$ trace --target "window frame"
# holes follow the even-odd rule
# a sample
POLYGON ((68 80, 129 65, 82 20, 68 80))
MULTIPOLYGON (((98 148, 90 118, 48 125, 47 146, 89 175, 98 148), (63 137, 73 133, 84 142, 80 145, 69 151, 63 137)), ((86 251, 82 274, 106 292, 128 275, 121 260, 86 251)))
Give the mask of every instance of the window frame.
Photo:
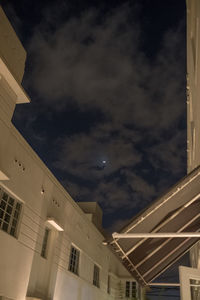
POLYGON ((110 274, 108 274, 107 281, 107 293, 110 294, 111 294, 111 278, 110 274))
POLYGON ((23 207, 23 203, 17 199, 3 188, 0 185, 0 230, 1 230, 13 237, 17 239, 18 237, 20 221, 21 221, 23 207))
POLYGON ((50 232, 51 230, 47 227, 45 227, 43 238, 41 252, 41 257, 45 259, 47 259, 48 253, 49 240, 50 236, 50 232))
POLYGON ((73 245, 71 245, 70 254, 69 258, 68 271, 69 271, 76 275, 79 275, 79 270, 80 254, 80 250, 78 248, 73 245))
POLYGON ((93 273, 93 285, 99 288, 100 288, 100 267, 98 265, 94 264, 93 273))
POLYGON ((136 299, 137 297, 138 292, 137 285, 136 281, 134 281, 126 280, 125 285, 125 298, 128 299, 136 299))

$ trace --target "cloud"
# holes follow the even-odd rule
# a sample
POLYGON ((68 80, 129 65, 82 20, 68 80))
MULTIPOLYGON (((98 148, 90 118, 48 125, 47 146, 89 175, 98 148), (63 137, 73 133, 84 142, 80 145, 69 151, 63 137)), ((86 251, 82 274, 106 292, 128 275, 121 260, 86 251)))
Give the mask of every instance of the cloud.
MULTIPOLYGON (((184 174, 186 165, 186 134, 185 130, 180 130, 174 129, 173 134, 169 137, 165 139, 164 138, 158 143, 151 146, 148 150, 148 155, 149 159, 155 170, 159 171, 160 169, 164 173, 170 174, 171 172, 172 180, 176 177, 178 179, 184 174)), ((169 181, 172 185, 172 183, 169 177, 169 181)))
POLYGON ((165 127, 169 124, 167 113, 170 112, 170 118, 172 122, 182 114, 182 107, 173 100, 184 96, 183 80, 181 75, 184 71, 183 60, 184 53, 182 49, 183 39, 181 34, 182 24, 174 32, 168 32, 163 39, 162 48, 152 63, 140 49, 141 32, 137 23, 129 24, 129 7, 125 5, 106 17, 103 23, 98 24, 96 20, 98 16, 97 11, 93 10, 83 14, 78 18, 71 18, 53 31, 44 30, 42 24, 36 28, 28 49, 34 61, 32 68, 32 79, 31 84, 40 96, 42 100, 49 104, 57 105, 61 103, 67 105, 71 100, 79 104, 81 110, 90 107, 96 107, 104 112, 108 117, 120 122, 133 122, 146 128, 158 126, 165 127))
POLYGON ((150 198, 151 200, 154 195, 155 198, 156 194, 156 191, 154 186, 146 181, 142 177, 137 175, 132 171, 129 169, 123 169, 121 173, 126 176, 127 183, 131 188, 134 193, 137 194, 137 198, 140 198, 140 200, 146 199, 150 198))
MULTIPOLYGON (((133 64, 130 58, 135 55, 133 49, 134 41, 138 33, 126 24, 127 12, 125 8, 120 12, 116 11, 113 16, 108 16, 104 23, 95 25, 95 20, 98 14, 94 11, 85 14, 80 18, 74 18, 65 23, 53 33, 43 32, 41 28, 36 29, 35 34, 32 39, 30 45, 29 50, 34 57, 35 63, 33 67, 33 84, 44 100, 51 101, 56 101, 60 98, 71 98, 83 105, 95 105, 108 108, 123 96, 128 83, 133 74, 133 64), (123 31, 119 27, 124 26, 123 31)), ((135 70, 136 64, 140 60, 135 60, 135 70)), ((138 76, 136 71, 134 77, 138 76)))
MULTIPOLYGON (((76 200, 97 201, 103 206, 105 215, 115 220, 117 215, 122 221, 141 209, 158 196, 186 172, 185 138, 185 128, 180 127, 180 122, 185 121, 185 53, 184 26, 181 22, 176 29, 165 31, 157 53, 151 58, 146 55, 147 51, 141 48, 141 42, 145 37, 145 33, 141 31, 139 20, 136 16, 135 8, 126 4, 106 13, 102 18, 96 9, 85 10, 77 17, 60 18, 61 11, 56 10, 52 19, 52 5, 44 12, 43 19, 33 30, 33 34, 29 40, 28 53, 31 59, 25 84, 37 98, 37 102, 34 106, 34 116, 31 120, 31 135, 40 137, 39 130, 36 125, 41 119, 41 106, 44 116, 56 110, 58 117, 63 118, 63 125, 70 116, 67 108, 73 104, 80 113, 99 111, 103 117, 99 120, 95 120, 86 131, 82 127, 79 119, 74 120, 75 131, 65 134, 63 129, 62 135, 56 137, 49 152, 54 151, 54 159, 48 163, 57 172, 62 172, 63 184, 76 200), (124 218, 120 216, 119 211, 124 214, 124 218), (101 162, 106 159, 106 166, 101 162)), ((48 120, 46 130, 42 132, 42 141, 51 139, 51 133, 48 129, 48 122, 54 122, 53 118, 48 120)), ((30 111, 26 116, 27 120, 31 115, 30 111)))
POLYGON ((119 170, 124 167, 133 166, 137 164, 141 161, 141 156, 130 141, 119 135, 112 137, 110 132, 107 132, 107 135, 100 133, 97 127, 89 135, 85 134, 80 134, 69 137, 61 138, 58 142, 59 147, 61 150, 59 154, 58 159, 55 164, 57 168, 67 171, 78 176, 82 176, 85 178, 90 178, 90 180, 96 180, 103 176, 107 176, 119 170), (103 160, 107 161, 104 168, 103 160), (84 175, 82 174, 84 169, 84 175))

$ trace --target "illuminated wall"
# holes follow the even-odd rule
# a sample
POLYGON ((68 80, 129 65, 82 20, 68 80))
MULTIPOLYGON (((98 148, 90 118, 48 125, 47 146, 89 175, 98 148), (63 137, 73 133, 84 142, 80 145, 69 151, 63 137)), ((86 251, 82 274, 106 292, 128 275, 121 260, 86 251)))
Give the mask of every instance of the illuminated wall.
MULTIPOLYGON (((197 0, 186 0, 187 6, 187 145, 188 173, 200 165, 200 63, 199 59, 200 35, 200 2, 197 0)), ((190 252, 190 256, 191 266, 195 268, 200 268, 200 243, 196 244, 190 252)), ((199 299, 200 295, 193 295, 193 299, 199 299)))

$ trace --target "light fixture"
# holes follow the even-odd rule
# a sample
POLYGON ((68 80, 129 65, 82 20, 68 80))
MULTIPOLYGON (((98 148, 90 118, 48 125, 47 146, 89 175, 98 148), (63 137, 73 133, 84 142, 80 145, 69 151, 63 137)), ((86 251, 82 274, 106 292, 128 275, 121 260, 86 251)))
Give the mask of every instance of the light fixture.
POLYGON ((57 231, 64 231, 64 229, 59 225, 58 224, 53 218, 49 218, 48 217, 47 222, 53 226, 57 231))
POLYGON ((107 244, 108 246, 108 242, 104 240, 102 243, 102 244, 106 246, 107 244))

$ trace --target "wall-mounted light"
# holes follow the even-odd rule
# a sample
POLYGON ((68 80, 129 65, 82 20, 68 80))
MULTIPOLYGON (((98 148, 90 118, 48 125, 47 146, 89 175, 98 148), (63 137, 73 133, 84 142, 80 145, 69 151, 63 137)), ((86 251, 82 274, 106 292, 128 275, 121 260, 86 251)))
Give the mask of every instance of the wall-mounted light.
POLYGON ((47 222, 53 226, 57 231, 64 231, 64 229, 56 222, 54 218, 49 218, 48 217, 47 222))

